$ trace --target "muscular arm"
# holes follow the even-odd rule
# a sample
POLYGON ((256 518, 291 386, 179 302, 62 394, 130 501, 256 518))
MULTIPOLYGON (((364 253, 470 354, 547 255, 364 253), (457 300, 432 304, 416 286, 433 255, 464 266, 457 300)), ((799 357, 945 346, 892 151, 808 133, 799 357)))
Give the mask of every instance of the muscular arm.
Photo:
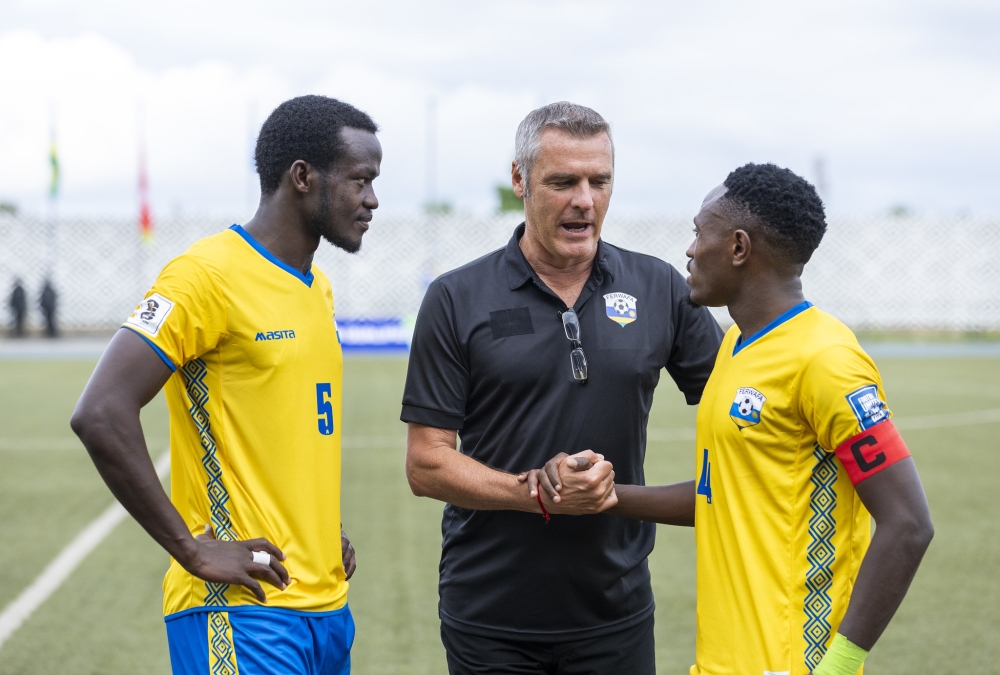
POLYGON ((686 481, 680 483, 658 486, 615 485, 619 503, 608 511, 616 515, 639 520, 671 525, 694 527, 695 521, 695 481, 686 481))
POLYGON ((838 631, 852 643, 869 652, 881 635, 903 599, 934 533, 926 499, 913 459, 906 458, 857 484, 856 491, 876 522, 876 530, 861 566, 845 616, 838 631))
POLYGON ((148 344, 131 330, 123 329, 117 332, 98 364, 78 403, 71 420, 71 426, 85 446, 101 476, 119 502, 146 531, 176 560, 189 572, 207 581, 242 584, 255 593, 259 600, 265 601, 264 593, 254 576, 281 588, 288 582, 288 574, 278 560, 285 558, 277 547, 263 539, 227 543, 210 538, 195 539, 182 518, 167 496, 157 476, 146 445, 140 421, 140 411, 166 383, 172 372, 148 344), (270 566, 252 562, 252 550, 266 551, 272 555, 270 566))
MULTIPOLYGON (((457 432, 408 422, 406 472, 412 492, 417 496, 430 497, 460 507, 478 510, 515 510, 536 513, 542 513, 538 500, 518 476, 493 469, 455 450, 457 432)), ((547 510, 556 513, 571 513, 576 514, 600 512, 614 503, 613 473, 609 463, 599 460, 594 463, 590 472, 581 472, 578 482, 574 484, 573 498, 559 505, 542 498, 547 510)))
POLYGON ((537 500, 531 497, 526 487, 518 482, 516 476, 492 469, 456 450, 457 432, 408 422, 406 454, 406 473, 413 495, 429 497, 460 507, 479 510, 515 510, 542 513, 537 500))

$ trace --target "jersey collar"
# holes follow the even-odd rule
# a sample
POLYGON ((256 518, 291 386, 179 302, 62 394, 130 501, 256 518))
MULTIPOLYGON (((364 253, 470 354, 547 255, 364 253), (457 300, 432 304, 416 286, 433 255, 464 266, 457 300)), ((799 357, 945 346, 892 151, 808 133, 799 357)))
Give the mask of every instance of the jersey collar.
POLYGON ((255 250, 266 259, 272 263, 301 281, 307 286, 311 288, 314 278, 313 272, 311 270, 305 275, 299 271, 283 262, 275 256, 262 245, 239 224, 233 224, 230 229, 238 234, 255 250))
POLYGON ((813 306, 811 302, 807 301, 803 301, 787 310, 761 329, 744 340, 742 335, 738 336, 733 349, 733 356, 750 344, 807 309, 813 306))

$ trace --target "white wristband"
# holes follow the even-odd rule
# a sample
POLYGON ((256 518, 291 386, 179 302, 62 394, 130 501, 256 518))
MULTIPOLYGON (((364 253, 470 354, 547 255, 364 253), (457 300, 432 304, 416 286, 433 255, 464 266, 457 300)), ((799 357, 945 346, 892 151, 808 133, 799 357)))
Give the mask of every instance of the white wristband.
POLYGON ((258 564, 269 565, 271 557, 269 553, 261 551, 252 551, 253 558, 253 562, 258 564))

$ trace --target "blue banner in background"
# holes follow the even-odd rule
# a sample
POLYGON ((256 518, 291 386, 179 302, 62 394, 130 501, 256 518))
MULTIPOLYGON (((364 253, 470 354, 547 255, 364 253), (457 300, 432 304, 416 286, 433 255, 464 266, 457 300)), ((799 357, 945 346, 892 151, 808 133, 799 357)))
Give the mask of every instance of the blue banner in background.
POLYGON ((337 326, 343 351, 379 351, 404 353, 408 351, 413 332, 414 320, 407 318, 379 318, 357 319, 337 317, 337 326))

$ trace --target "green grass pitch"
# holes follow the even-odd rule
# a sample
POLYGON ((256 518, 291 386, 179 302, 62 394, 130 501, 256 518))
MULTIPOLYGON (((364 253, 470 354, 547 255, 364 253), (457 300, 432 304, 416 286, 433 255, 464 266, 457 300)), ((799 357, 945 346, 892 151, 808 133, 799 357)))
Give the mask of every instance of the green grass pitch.
MULTIPOLYGON (((344 524, 358 551, 359 569, 351 586, 350 603, 359 629, 353 655, 355 673, 441 673, 446 671, 438 634, 436 584, 441 504, 410 495, 403 469, 404 426, 397 421, 406 362, 395 359, 352 359, 345 366, 344 524)), ((905 603, 869 659, 867 673, 997 673, 1000 647, 1000 423, 985 424, 903 431, 927 487, 937 535, 905 603)), ((111 497, 67 426, 70 412, 94 364, 81 361, 0 361, 0 607, 7 606, 72 537, 111 503, 111 497)), ((168 559, 132 520, 120 525, 0 650, 0 675, 170 672, 160 605, 160 583, 168 559)), ((899 418, 1000 408, 1000 359, 880 360, 891 407, 899 418)), ((692 531, 661 526, 650 562, 657 604, 656 631, 658 672, 686 674, 694 649, 694 556, 692 531)), ((694 456, 690 441, 658 441, 649 443, 646 466, 651 484, 691 478, 694 456)), ((652 429, 693 427, 693 414, 665 376, 649 421, 652 429)), ((155 455, 166 449, 167 421, 162 397, 144 411, 145 428, 155 455)))

